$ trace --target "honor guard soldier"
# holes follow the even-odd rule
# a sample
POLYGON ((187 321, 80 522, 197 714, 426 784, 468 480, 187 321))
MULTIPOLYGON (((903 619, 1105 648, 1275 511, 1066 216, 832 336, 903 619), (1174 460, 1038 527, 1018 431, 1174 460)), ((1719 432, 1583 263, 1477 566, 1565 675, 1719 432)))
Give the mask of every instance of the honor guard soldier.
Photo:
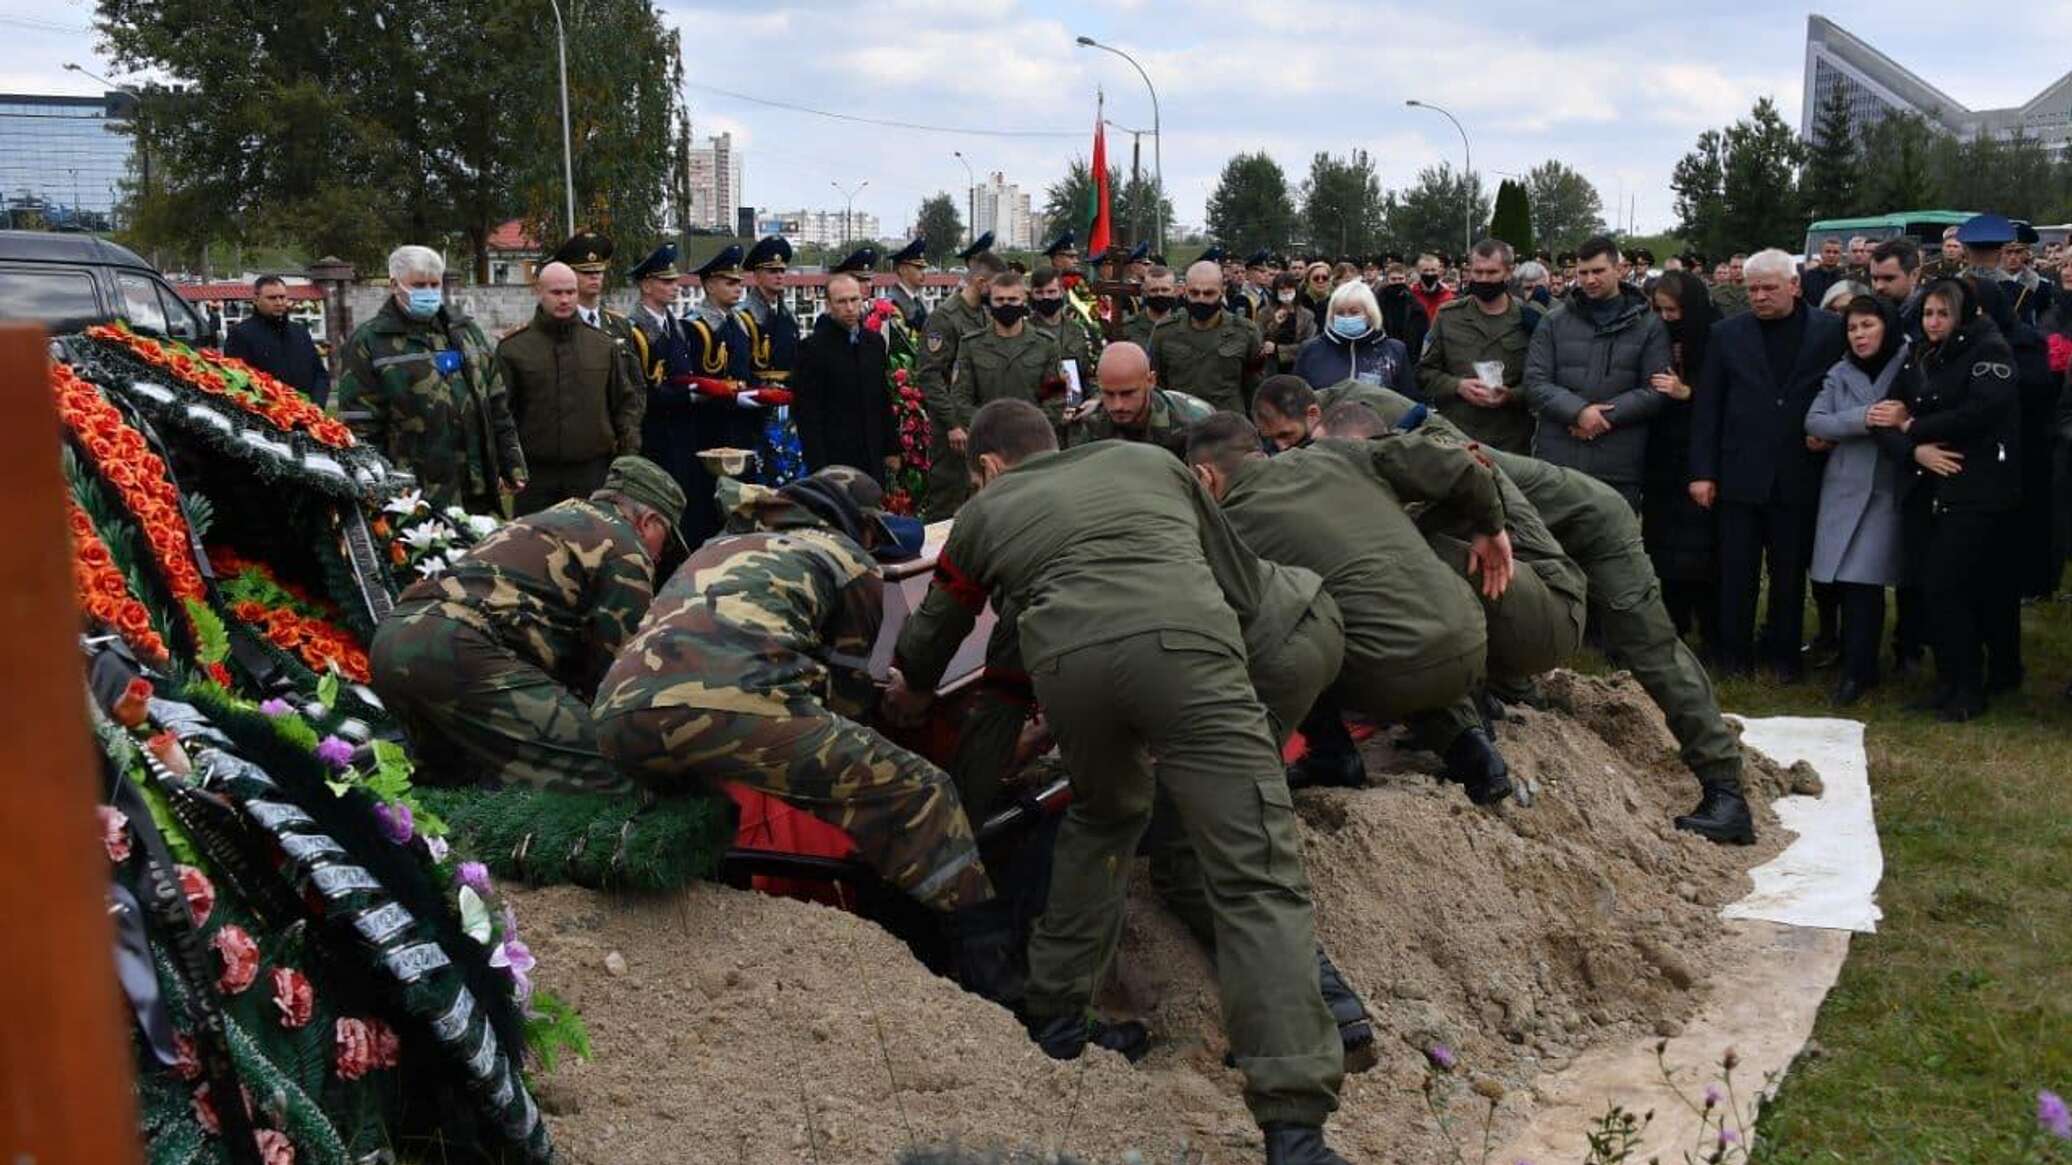
POLYGON ((784 303, 784 280, 792 253, 791 244, 780 234, 757 240, 744 259, 751 284, 735 312, 749 341, 750 382, 758 387, 785 387, 796 364, 801 332, 797 319, 784 303))
POLYGON ((1098 337, 1099 332, 1094 298, 1080 270, 1080 256, 1074 231, 1066 228, 1045 247, 1043 254, 1064 285, 1070 310, 1098 337))
POLYGON ((965 282, 957 293, 946 298, 931 311, 922 330, 916 374, 932 427, 931 472, 924 500, 925 518, 931 522, 950 517, 968 494, 969 485, 962 451, 966 433, 950 388, 962 335, 988 326, 987 303, 991 279, 1005 270, 1002 262, 991 250, 995 235, 989 231, 980 235, 958 255, 966 263, 965 282))
POLYGON ((924 325, 929 309, 922 296, 923 282, 928 266, 925 249, 927 241, 923 238, 915 238, 891 256, 895 281, 888 294, 909 328, 918 334, 924 325))
POLYGON ((1271 282, 1272 252, 1262 248, 1247 256, 1244 279, 1238 289, 1245 305, 1240 313, 1249 319, 1258 320, 1268 300, 1271 282))
POLYGON ((693 548, 718 529, 720 522, 713 501, 715 479, 698 456, 701 450, 727 447, 753 450, 761 438, 756 394, 749 388, 749 340, 734 312, 743 292, 742 247, 730 244, 695 272, 704 294, 700 305, 680 324, 685 343, 682 371, 667 374, 651 399, 643 434, 643 454, 661 465, 682 486, 687 498, 682 527, 693 548))
POLYGON ((690 372, 688 346, 675 306, 682 275, 677 266, 678 252, 675 243, 664 243, 628 273, 639 294, 639 303, 629 318, 645 343, 646 359, 644 381, 651 393, 666 377, 690 372))
POLYGON ((1137 290, 1116 297, 1116 306, 1122 322, 1132 318, 1141 310, 1141 291, 1143 283, 1152 266, 1148 242, 1139 242, 1121 261, 1121 280, 1137 290))
POLYGON ((603 306, 602 299, 606 273, 615 248, 611 239, 592 231, 580 231, 563 244, 550 259, 568 265, 577 274, 577 315, 585 323, 606 333, 617 345, 630 382, 649 362, 644 338, 626 317, 603 306))
POLYGON ((865 295, 867 300, 875 297, 873 283, 880 252, 874 247, 867 244, 858 247, 829 268, 829 274, 850 274, 858 277, 864 284, 865 295))

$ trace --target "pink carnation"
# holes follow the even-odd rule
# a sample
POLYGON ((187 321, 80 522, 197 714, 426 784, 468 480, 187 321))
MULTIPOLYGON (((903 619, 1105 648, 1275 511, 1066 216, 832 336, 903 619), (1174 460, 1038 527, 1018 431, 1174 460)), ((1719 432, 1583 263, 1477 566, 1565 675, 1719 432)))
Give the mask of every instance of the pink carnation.
POLYGON ((2062 374, 2072 367, 2072 336, 2055 333, 2047 338, 2047 356, 2050 369, 2055 373, 2062 374))
POLYGON ((248 988, 256 978, 261 958, 257 944, 242 928, 233 924, 224 926, 211 941, 211 946, 222 958, 224 965, 217 983, 218 989, 226 995, 240 993, 248 988))
POLYGON ((119 864, 127 860, 131 852, 131 842, 128 830, 129 821, 126 815, 112 806, 98 805, 96 809, 105 849, 111 862, 119 864))
POLYGON ((295 968, 277 967, 271 973, 271 981, 274 993, 273 1001, 280 1014, 282 1026, 299 1030, 311 1021, 313 1010, 313 989, 308 979, 295 968))
POLYGON ((173 1071, 181 1080, 191 1082, 198 1079, 201 1074, 197 1046, 191 1036, 177 1031, 174 1036, 175 1061, 173 1065, 173 1071))
POLYGON ((294 1165, 296 1156, 293 1144, 286 1135, 275 1130, 263 1129, 256 1132, 255 1137, 260 1153, 262 1165, 294 1165))
POLYGON ((357 1080, 370 1071, 395 1067, 400 1059, 400 1041, 391 1028, 378 1019, 339 1018, 335 1026, 335 1061, 339 1076, 346 1080, 357 1080))
POLYGON ((195 867, 183 864, 177 866, 177 873, 182 891, 187 901, 193 923, 197 927, 203 926, 212 913, 216 895, 212 884, 205 874, 195 867))

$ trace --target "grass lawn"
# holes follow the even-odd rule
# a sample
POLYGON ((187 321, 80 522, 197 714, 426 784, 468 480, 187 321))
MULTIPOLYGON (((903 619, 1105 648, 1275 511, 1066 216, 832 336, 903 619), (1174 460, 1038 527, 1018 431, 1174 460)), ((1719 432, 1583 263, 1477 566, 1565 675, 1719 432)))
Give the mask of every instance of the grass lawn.
MULTIPOLYGON (((2072 1094, 2072 752, 2072 703, 2059 694, 2072 672, 2072 604, 2047 602, 2024 608, 2026 689, 1997 699, 1983 720, 1952 726, 1900 709, 1927 681, 1888 682, 1846 715, 1866 720, 1869 769, 1885 862, 1879 934, 1855 936, 1840 980, 1822 1008, 1809 1051, 1797 1061, 1760 1125, 1767 1163, 1977 1164, 2072 1159, 2072 1145, 2054 1141, 2055 1156, 2036 1139, 2036 1090, 2072 1094)), ((1747 715, 1835 715, 1825 699, 1831 672, 1799 686, 1737 680, 1722 685, 1722 707, 1747 715)))

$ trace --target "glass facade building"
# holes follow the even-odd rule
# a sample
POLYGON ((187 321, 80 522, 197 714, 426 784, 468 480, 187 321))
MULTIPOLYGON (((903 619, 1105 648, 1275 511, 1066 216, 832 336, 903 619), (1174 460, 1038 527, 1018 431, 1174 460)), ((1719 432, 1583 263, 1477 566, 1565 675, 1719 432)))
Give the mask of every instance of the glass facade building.
POLYGON ((111 92, 98 97, 0 94, 0 202, 5 202, 0 221, 11 226, 111 230, 123 183, 132 179, 133 140, 124 126, 136 99, 127 93, 111 92))

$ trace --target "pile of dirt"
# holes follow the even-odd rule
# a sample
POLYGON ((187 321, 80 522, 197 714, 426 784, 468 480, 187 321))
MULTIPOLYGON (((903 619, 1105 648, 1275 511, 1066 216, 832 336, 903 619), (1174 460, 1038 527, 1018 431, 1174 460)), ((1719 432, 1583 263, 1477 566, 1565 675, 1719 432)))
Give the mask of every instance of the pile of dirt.
MULTIPOLYGON (((1137 1069, 1104 1052, 1059 1065, 1037 1053, 1011 1015, 931 975, 876 925, 827 908, 701 885, 669 900, 617 900, 570 888, 517 894, 517 907, 545 983, 581 1009, 595 1045, 592 1061, 564 1066, 539 1090, 558 1142, 569 1161, 887 1162, 909 1141, 1066 1150, 1085 1160, 1256 1162, 1260 1150, 1223 1043, 1210 964, 1139 878, 1107 1007, 1142 1016, 1163 1041, 1137 1069)), ((1322 942, 1373 1010, 1383 1055, 1374 1070, 1348 1080, 1331 1138, 1357 1161, 1424 1162, 1450 1156, 1426 1098, 1426 1048, 1443 1043, 1461 1067, 1438 1087, 1448 1123, 1478 1151, 1488 1094, 1498 1094, 1497 1135, 1530 1118, 1533 1082, 1599 1041, 1680 1031, 1727 952, 1716 912, 1748 890, 1747 869, 1773 855, 1787 839, 1764 804, 1758 847, 1718 847, 1672 829, 1697 792, 1653 706, 1632 682, 1562 674, 1548 681, 1549 710, 1521 709, 1498 728, 1504 755, 1540 792, 1533 807, 1480 811, 1431 776, 1437 762, 1378 738, 1366 745, 1371 788, 1297 793, 1322 942)), ((1764 799, 1791 785, 1791 774, 1763 758, 1749 766, 1764 799)))

